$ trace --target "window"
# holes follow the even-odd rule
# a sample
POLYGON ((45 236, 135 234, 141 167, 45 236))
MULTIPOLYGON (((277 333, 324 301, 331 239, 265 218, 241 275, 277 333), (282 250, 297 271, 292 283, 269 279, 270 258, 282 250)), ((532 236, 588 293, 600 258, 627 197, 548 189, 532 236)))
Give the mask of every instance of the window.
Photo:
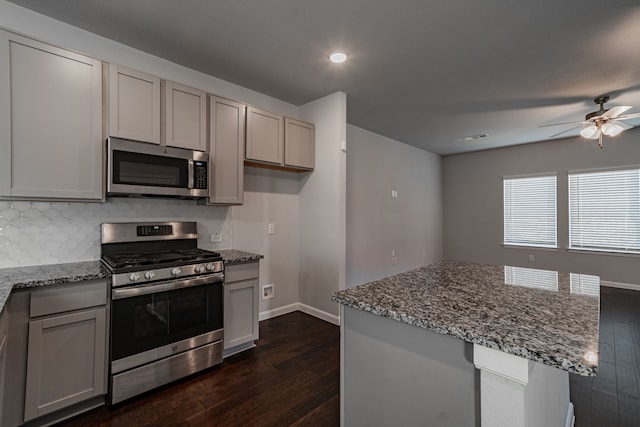
POLYGON ((547 247, 557 248, 556 215, 556 175, 519 178, 507 178, 503 179, 504 189, 504 245, 547 247))
POLYGON ((602 172, 578 173, 569 174, 569 208, 570 248, 613 252, 640 253, 640 169, 631 169, 602 172))

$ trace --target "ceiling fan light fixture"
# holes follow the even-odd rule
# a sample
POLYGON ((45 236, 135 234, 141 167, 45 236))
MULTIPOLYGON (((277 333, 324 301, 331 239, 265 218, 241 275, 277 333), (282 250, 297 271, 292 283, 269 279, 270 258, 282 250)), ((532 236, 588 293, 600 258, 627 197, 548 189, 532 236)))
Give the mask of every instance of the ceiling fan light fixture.
POLYGON ((606 123, 605 123, 601 126, 601 130, 603 134, 611 137, 614 137, 620 134, 624 129, 620 126, 617 124, 609 122, 606 123))
POLYGON ((599 137, 600 133, 600 129, 595 125, 591 125, 581 130, 580 133, 581 136, 587 139, 596 139, 599 137))

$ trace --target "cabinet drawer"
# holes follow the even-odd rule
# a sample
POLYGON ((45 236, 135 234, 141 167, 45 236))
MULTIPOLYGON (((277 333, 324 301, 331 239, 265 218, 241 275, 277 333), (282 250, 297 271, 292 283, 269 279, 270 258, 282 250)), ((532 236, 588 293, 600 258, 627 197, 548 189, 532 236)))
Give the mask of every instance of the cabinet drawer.
POLYGON ((227 283, 251 279, 258 278, 259 274, 259 262, 251 262, 251 263, 232 265, 225 268, 225 283, 227 283))
POLYGON ((35 317, 98 306, 106 305, 107 301, 107 281, 97 281, 63 287, 54 289, 36 290, 31 293, 30 306, 30 318, 35 317))

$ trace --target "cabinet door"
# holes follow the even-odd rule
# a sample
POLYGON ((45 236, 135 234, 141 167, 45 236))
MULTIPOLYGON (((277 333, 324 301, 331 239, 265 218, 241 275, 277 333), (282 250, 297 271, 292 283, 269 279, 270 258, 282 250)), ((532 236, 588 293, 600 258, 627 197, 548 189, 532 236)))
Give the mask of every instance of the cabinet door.
POLYGON ((285 118, 285 155, 284 162, 286 166, 290 166, 308 169, 314 169, 314 164, 315 145, 314 142, 315 132, 314 125, 309 123, 303 122, 288 118, 285 118))
POLYGON ((259 336, 258 307, 259 302, 258 285, 258 279, 253 279, 230 283, 225 283, 224 288, 224 350, 252 341, 257 340, 259 336))
POLYGON ((160 93, 161 87, 160 78, 155 76, 114 64, 110 64, 109 69, 109 136, 113 136, 152 143, 160 144, 160 93))
POLYGON ((163 113, 164 127, 164 141, 167 146, 171 146, 202 151, 207 151, 206 130, 206 92, 169 81, 163 81, 164 91, 163 113))
POLYGON ((25 405, 25 421, 60 409, 92 397, 105 394, 106 318, 106 308, 102 307, 94 309, 46 318, 29 322, 29 327, 25 405))
POLYGON ((11 198, 28 198, 101 200, 103 196, 102 137, 102 63, 94 59, 0 30, 0 196, 11 198))
POLYGON ((210 97, 210 163, 212 167, 210 183, 210 196, 209 203, 218 204, 243 204, 243 196, 244 153, 245 141, 245 105, 215 97, 210 97))
POLYGON ((284 133, 283 117, 275 114, 252 107, 247 107, 247 124, 246 147, 246 159, 277 164, 281 165, 283 161, 284 133))

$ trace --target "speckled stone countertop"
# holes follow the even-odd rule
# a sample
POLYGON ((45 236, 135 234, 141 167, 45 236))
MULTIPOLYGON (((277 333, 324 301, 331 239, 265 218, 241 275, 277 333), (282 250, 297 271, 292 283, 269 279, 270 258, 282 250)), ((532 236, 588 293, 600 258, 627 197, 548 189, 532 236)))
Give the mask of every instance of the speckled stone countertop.
POLYGON ((256 262, 265 257, 263 255, 232 249, 228 249, 224 250, 215 250, 220 253, 226 265, 243 264, 241 263, 245 263, 256 262))
POLYGON ((0 269, 0 314, 4 309, 5 305, 12 290, 17 289, 31 288, 61 284, 71 284, 88 280, 92 280, 108 278, 109 274, 101 265, 100 261, 90 261, 86 262, 20 267, 0 269))
POLYGON ((452 261, 444 261, 439 263, 341 291, 333 295, 332 300, 347 306, 478 344, 574 373, 587 376, 596 375, 598 368, 599 313, 599 277, 452 261))

